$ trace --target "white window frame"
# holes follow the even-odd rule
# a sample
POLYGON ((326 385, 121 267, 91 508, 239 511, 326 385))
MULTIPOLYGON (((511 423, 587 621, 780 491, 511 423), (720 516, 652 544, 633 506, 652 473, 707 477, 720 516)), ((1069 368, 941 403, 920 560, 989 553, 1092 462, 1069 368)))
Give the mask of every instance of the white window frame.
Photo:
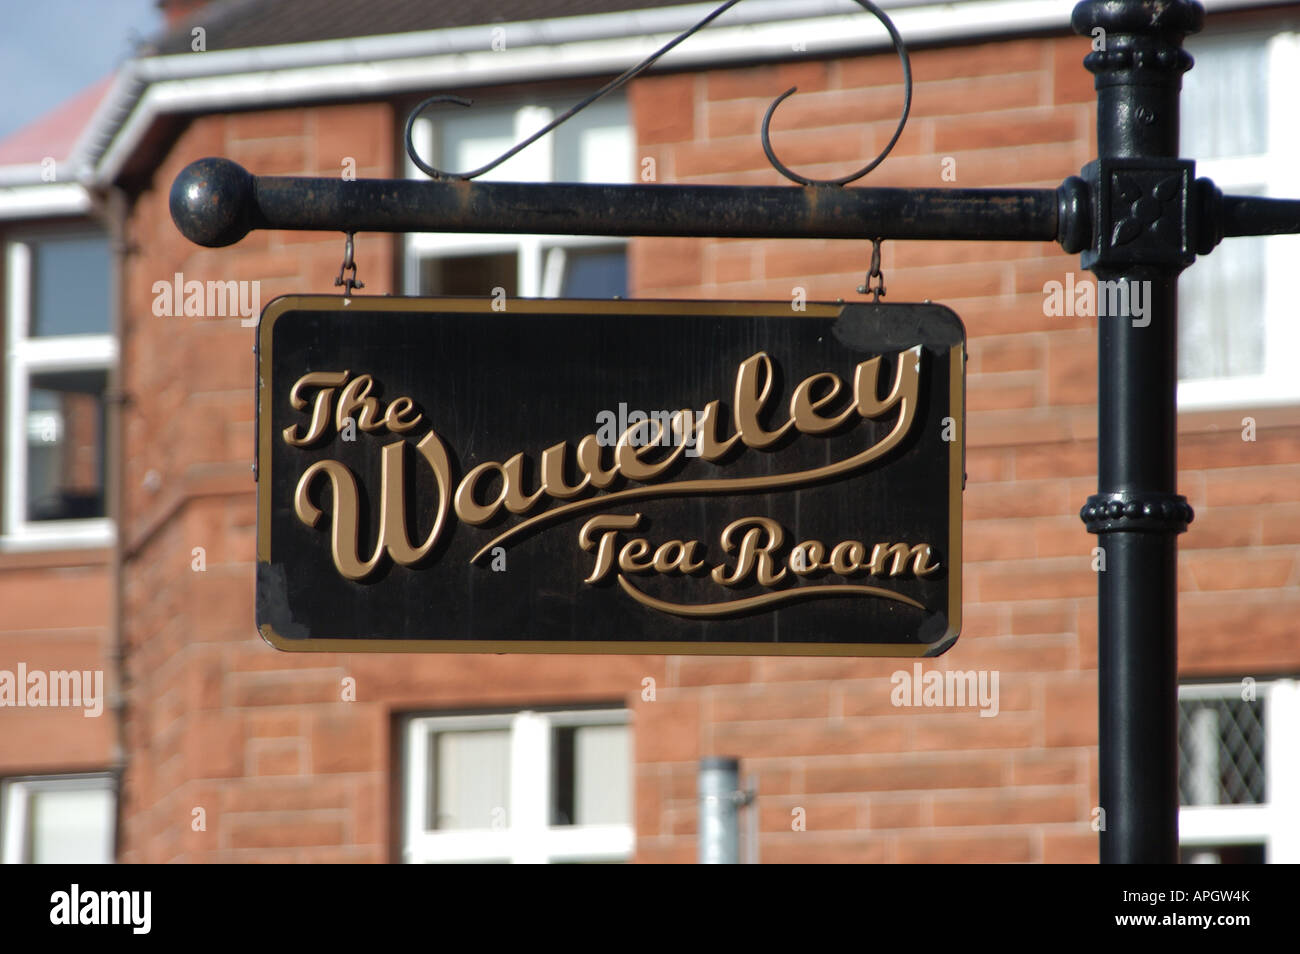
MULTIPOLYGON (((1300 682, 1289 678, 1255 684, 1256 698, 1262 702, 1264 731, 1265 801, 1257 805, 1181 806, 1179 814, 1179 844, 1185 848, 1231 844, 1263 844, 1267 863, 1300 863, 1300 764, 1294 757, 1300 741, 1300 682)), ((1238 682, 1203 685, 1183 685, 1179 687, 1179 699, 1210 698, 1241 698, 1242 685, 1238 682)))
POLYGON ((529 710, 500 714, 412 717, 405 728, 403 861, 407 863, 439 863, 507 861, 511 863, 546 863, 580 860, 618 862, 630 859, 635 846, 634 809, 628 824, 550 826, 552 729, 559 727, 603 725, 630 725, 630 714, 625 708, 536 712, 529 710), (510 802, 506 827, 501 830, 431 831, 425 828, 425 815, 429 799, 428 737, 441 731, 510 730, 510 802))
MULTIPOLYGON (((111 373, 118 360, 118 343, 112 333, 93 335, 59 335, 36 338, 29 337, 31 317, 31 246, 46 238, 82 235, 102 236, 87 230, 34 233, 9 240, 6 247, 6 288, 5 381, 3 400, 5 418, 4 477, 4 498, 0 505, 0 549, 7 550, 108 546, 114 542, 115 531, 111 517, 49 521, 28 521, 26 514, 27 484, 27 411, 30 379, 33 374, 64 371, 103 370, 111 373)), ((105 432, 103 453, 107 454, 108 436, 105 432)), ((105 307, 111 312, 111 304, 106 296, 105 307)), ((114 294, 110 286, 105 296, 114 294)))
MULTIPOLYGON (((1290 358, 1300 346, 1300 322, 1296 322, 1293 282, 1296 261, 1300 260, 1300 236, 1271 236, 1266 239, 1264 347, 1264 370, 1262 374, 1179 380, 1176 403, 1181 411, 1227 409, 1300 403, 1300 379, 1291 366, 1290 358)), ((1270 100, 1267 121, 1269 148, 1267 154, 1202 160, 1195 156, 1187 157, 1197 161, 1197 176, 1210 178, 1227 195, 1246 184, 1262 186, 1265 196, 1288 196, 1292 190, 1294 157, 1300 153, 1300 125, 1295 123, 1294 100, 1288 93, 1300 88, 1300 34, 1281 32, 1271 35, 1268 42, 1270 100)), ((1236 32, 1241 39, 1260 35, 1257 28, 1236 32)), ((1197 104, 1184 100, 1183 109, 1194 110, 1197 104)), ((1226 237, 1224 244, 1240 240, 1226 237)), ((1206 260, 1213 262, 1213 251, 1206 260)))
MULTIPOLYGON (((36 794, 52 792, 98 790, 107 791, 112 801, 113 814, 117 809, 117 793, 113 776, 107 772, 76 775, 34 776, 0 780, 0 864, 25 864, 28 846, 26 841, 31 797, 36 794)), ((115 854, 114 832, 110 829, 108 837, 108 853, 111 859, 115 854)))
MULTIPOLYGON (((517 261, 517 296, 523 298, 553 298, 559 296, 563 280, 566 250, 597 248, 626 250, 630 242, 624 238, 599 236, 525 235, 495 233, 473 234, 431 233, 406 233, 403 290, 406 295, 420 295, 420 266, 426 259, 435 258, 514 253, 517 261)), ((561 127, 543 138, 524 152, 483 176, 479 181, 520 181, 553 182, 555 174, 555 137, 561 127)), ((518 143, 554 119, 555 113, 549 106, 526 105, 476 105, 470 108, 486 111, 513 110, 513 140, 518 143)), ((413 124, 412 139, 420 156, 437 156, 437 124, 432 118, 422 117, 413 124)), ((427 178, 408 158, 406 176, 423 180, 427 178)), ((630 156, 636 145, 630 118, 627 127, 630 156)))

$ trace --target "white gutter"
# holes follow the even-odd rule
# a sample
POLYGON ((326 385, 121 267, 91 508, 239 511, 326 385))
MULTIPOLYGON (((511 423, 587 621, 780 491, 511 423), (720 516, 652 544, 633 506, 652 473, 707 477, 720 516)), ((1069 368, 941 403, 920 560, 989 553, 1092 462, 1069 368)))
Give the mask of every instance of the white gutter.
POLYGON ((135 65, 141 61, 129 61, 117 71, 109 88, 98 104, 89 121, 83 129, 70 153, 68 161, 83 180, 93 176, 96 161, 127 119, 144 88, 144 82, 135 65))
MULTIPOLYGON (((715 9, 713 2, 672 7, 266 47, 143 58, 124 66, 83 139, 90 150, 104 149, 84 182, 99 189, 113 182, 152 124, 162 115, 290 105, 328 99, 378 97, 409 91, 452 90, 530 80, 621 72, 715 9), (491 50, 492 30, 503 29, 506 50, 491 50)), ((793 58, 796 40, 810 56, 888 48, 885 29, 853 0, 746 0, 661 60, 664 67, 679 69, 793 58)), ((882 3, 909 46, 1045 31, 1067 32, 1074 0, 887 0, 882 3)), ((1295 4, 1295 0, 1202 0, 1209 12, 1251 7, 1295 4)))
MULTIPOLYGON (((506 23, 492 23, 398 34, 207 52, 198 57, 188 52, 140 61, 142 77, 150 81, 256 70, 264 70, 479 52, 490 48, 493 30, 501 29, 509 49, 664 35, 667 40, 701 20, 720 5, 721 0, 667 7, 506 23)), ((871 18, 854 0, 745 0, 710 25, 706 30, 848 15, 871 18)), ((882 5, 890 12, 916 6, 935 6, 934 0, 893 0, 882 5)), ((954 7, 983 0, 956 0, 944 6, 954 7)))
MULTIPOLYGON (((43 178, 44 168, 40 163, 24 163, 0 166, 0 188, 37 184, 47 181, 43 178)), ((79 167, 77 173, 83 173, 83 169, 79 167)), ((70 175, 66 178, 74 179, 78 177, 70 175)))
POLYGON ((87 214, 93 207, 90 194, 86 187, 77 183, 52 183, 9 187, 0 187, 0 220, 11 220, 87 214))

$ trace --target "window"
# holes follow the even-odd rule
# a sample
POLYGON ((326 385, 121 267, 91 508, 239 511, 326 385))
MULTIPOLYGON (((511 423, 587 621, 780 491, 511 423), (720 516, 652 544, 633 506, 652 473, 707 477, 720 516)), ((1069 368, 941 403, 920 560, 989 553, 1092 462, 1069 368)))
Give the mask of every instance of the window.
POLYGON ((1179 750, 1180 838, 1184 863, 1294 863, 1300 860, 1300 769, 1293 756, 1300 734, 1300 683, 1286 679, 1258 684, 1244 680, 1240 683, 1180 686, 1179 698, 1179 750))
POLYGON ((626 710, 567 710, 561 711, 411 718, 406 726, 404 763, 406 767, 404 861, 418 863, 479 862, 518 863, 622 862, 631 857, 634 841, 631 808, 631 746, 626 710))
POLYGON ((3 516, 2 539, 5 545, 106 545, 113 537, 106 506, 106 395, 109 371, 118 355, 110 324, 110 259, 107 241, 102 235, 82 232, 46 232, 8 243, 6 262, 7 289, 5 350, 3 516))
MULTIPOLYGON (((1180 283, 1179 404, 1183 409, 1242 406, 1300 401, 1300 378, 1287 370, 1288 355, 1300 345, 1300 327, 1293 319, 1294 303, 1288 284, 1300 247, 1296 236, 1230 238, 1183 273, 1180 283)), ((1289 161, 1300 147, 1300 132, 1294 122, 1291 91, 1300 87, 1300 38, 1293 34, 1238 33, 1189 38, 1187 45, 1197 64, 1183 79, 1181 154, 1197 161, 1197 175, 1211 178, 1225 194, 1288 196, 1289 161)))
POLYGON ((4 863, 38 863, 108 864, 113 862, 115 816, 115 797, 112 779, 107 774, 6 780, 0 786, 0 855, 4 863))
MULTIPOLYGON (((407 236, 405 293, 470 297, 565 297, 608 298, 627 295, 626 240, 597 237, 421 233, 407 236)), ((625 99, 611 97, 590 106, 503 165, 481 177, 479 181, 574 182, 628 182, 633 170, 633 143, 625 99)), ((431 156, 433 166, 451 172, 466 172, 487 163, 565 111, 567 103, 522 106, 478 105, 465 109, 448 106, 417 121, 412 136, 422 156, 431 156)), ((424 178, 412 165, 407 174, 424 178)))

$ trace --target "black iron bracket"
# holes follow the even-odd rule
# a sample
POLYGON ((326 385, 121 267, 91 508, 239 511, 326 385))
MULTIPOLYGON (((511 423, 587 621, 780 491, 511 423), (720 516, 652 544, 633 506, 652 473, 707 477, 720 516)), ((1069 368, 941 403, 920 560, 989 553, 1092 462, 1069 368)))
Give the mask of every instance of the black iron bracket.
MULTIPOLYGON (((1071 175, 1056 189, 974 188, 844 188, 832 186, 705 186, 502 183, 255 176, 231 160, 209 157, 192 162, 175 178, 170 195, 170 213, 181 234, 198 245, 217 248, 235 244, 255 229, 361 232, 431 232, 807 239, 1020 241, 1057 241, 1070 254, 1092 250, 1099 265, 1130 246, 1153 262, 1168 258, 1148 232, 1126 241, 1109 229, 1103 244, 1092 199, 1100 188, 1071 175)), ((1224 237, 1300 233, 1300 201, 1252 196, 1223 196, 1209 180, 1199 179, 1188 199, 1180 182, 1177 201, 1164 203, 1155 223, 1159 240, 1172 231, 1177 234, 1178 262, 1188 264, 1188 249, 1204 255, 1224 237)), ((1192 167, 1180 162, 1175 166, 1134 165, 1142 188, 1160 186, 1161 176, 1192 167)), ((1105 215, 1123 202, 1123 186, 1108 178, 1112 190, 1105 215)))
POLYGON ((229 159, 205 158, 190 164, 177 176, 170 194, 171 215, 180 232, 197 244, 213 248, 234 244, 254 229, 316 230, 352 232, 426 232, 830 239, 924 239, 1053 241, 1090 234, 1088 210, 1073 176, 1062 189, 846 188, 835 186, 712 186, 560 184, 319 178, 254 176, 229 159))

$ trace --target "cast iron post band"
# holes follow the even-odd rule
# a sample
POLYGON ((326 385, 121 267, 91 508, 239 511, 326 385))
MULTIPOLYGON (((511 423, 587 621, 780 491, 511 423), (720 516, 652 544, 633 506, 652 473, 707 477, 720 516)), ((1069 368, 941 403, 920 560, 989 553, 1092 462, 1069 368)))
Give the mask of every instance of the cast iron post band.
POLYGON ((1178 855, 1176 612, 1176 537, 1192 521, 1192 508, 1176 491, 1177 281, 1180 271, 1229 236, 1300 233, 1300 200, 1223 195, 1211 181, 1195 178, 1194 162, 1178 158, 1180 77, 1193 63, 1181 40, 1200 29, 1205 11, 1195 0, 1084 0, 1072 13, 1074 31, 1094 38, 1094 51, 1084 59, 1097 87, 1098 158, 1056 189, 845 188, 827 184, 775 187, 538 184, 274 177, 255 177, 227 159, 201 159, 180 172, 169 195, 173 219, 184 236, 203 246, 237 243, 252 229, 787 238, 1056 241, 1104 282, 1146 283, 1148 308, 1141 322, 1113 315, 1099 319, 1099 490, 1080 511, 1088 531, 1097 534, 1106 559, 1099 579, 1100 842, 1102 862, 1176 862, 1178 855))

